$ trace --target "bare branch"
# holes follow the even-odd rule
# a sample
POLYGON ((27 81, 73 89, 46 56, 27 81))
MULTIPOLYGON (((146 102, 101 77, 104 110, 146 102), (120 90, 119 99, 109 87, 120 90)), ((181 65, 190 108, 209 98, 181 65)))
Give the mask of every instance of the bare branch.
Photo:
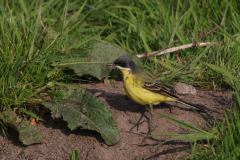
MULTIPOLYGON (((211 30, 204 35, 199 37, 200 38, 196 41, 198 42, 203 38, 205 37, 214 31, 218 29, 218 27, 215 27, 215 28, 211 30)), ((225 18, 225 14, 224 12, 223 16, 220 26, 222 26, 225 18)))
MULTIPOLYGON (((148 57, 153 55, 158 56, 156 55, 161 55, 172 52, 188 48, 199 46, 206 46, 210 44, 212 42, 201 42, 197 43, 193 43, 189 44, 176 47, 171 48, 161 51, 155 51, 150 53, 144 54, 135 55, 139 58, 143 58, 148 57)), ((213 45, 218 45, 223 44, 223 41, 218 41, 220 42, 215 42, 211 44, 213 45)))
MULTIPOLYGON (((163 51, 164 50, 169 46, 179 41, 181 39, 177 39, 179 40, 176 40, 173 42, 164 47, 160 50, 156 52, 155 51, 153 55, 150 56, 153 56, 159 52, 163 51)), ((152 53, 153 53, 153 52, 152 51, 152 53)), ((148 56, 147 55, 147 57, 148 57, 148 56)))

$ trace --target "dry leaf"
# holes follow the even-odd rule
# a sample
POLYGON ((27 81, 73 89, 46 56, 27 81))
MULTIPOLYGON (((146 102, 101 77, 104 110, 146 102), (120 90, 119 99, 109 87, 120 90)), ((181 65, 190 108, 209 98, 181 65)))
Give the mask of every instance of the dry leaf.
POLYGON ((32 117, 31 120, 31 122, 30 122, 32 126, 36 125, 37 122, 35 118, 32 117))

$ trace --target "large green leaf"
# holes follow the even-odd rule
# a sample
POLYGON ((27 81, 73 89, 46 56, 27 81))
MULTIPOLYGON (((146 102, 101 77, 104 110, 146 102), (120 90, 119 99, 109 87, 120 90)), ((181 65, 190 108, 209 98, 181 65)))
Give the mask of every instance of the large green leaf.
POLYGON ((81 127, 85 129, 94 130, 100 133, 103 138, 108 145, 112 145, 118 142, 120 138, 119 135, 118 129, 114 121, 113 121, 111 112, 108 109, 103 103, 90 93, 83 90, 78 89, 76 90, 71 90, 65 91, 61 90, 56 94, 52 95, 53 101, 51 102, 45 102, 45 106, 51 110, 52 116, 54 118, 58 118, 63 117, 64 120, 68 122, 68 127, 72 130, 77 129, 75 128, 81 127))
POLYGON ((94 43, 92 47, 89 47, 88 51, 86 53, 82 48, 76 49, 70 49, 66 51, 65 56, 59 56, 53 59, 56 61, 52 63, 53 66, 58 66, 61 68, 68 68, 73 69, 76 74, 80 76, 87 74, 93 75, 99 79, 101 79, 107 76, 108 76, 111 71, 111 68, 107 66, 107 63, 111 63, 119 57, 124 55, 129 57, 132 58, 138 67, 142 68, 142 64, 140 60, 135 56, 129 53, 124 50, 117 47, 111 44, 109 44, 98 42, 99 43, 94 43))
POLYGON ((23 143, 23 144, 27 145, 36 144, 34 143, 39 143, 43 142, 43 138, 41 134, 38 132, 37 128, 33 127, 30 123, 30 122, 25 119, 20 118, 12 111, 5 111, 1 113, 0 118, 5 124, 9 126, 15 130, 17 130, 19 133, 19 138, 23 143))

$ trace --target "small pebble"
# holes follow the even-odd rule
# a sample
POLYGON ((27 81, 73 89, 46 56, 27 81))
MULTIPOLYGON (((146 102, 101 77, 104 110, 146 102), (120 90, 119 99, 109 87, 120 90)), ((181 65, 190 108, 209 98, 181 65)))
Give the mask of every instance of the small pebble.
POLYGON ((197 91, 196 90, 193 86, 186 84, 179 83, 175 85, 174 90, 176 93, 184 95, 189 94, 196 95, 197 91))

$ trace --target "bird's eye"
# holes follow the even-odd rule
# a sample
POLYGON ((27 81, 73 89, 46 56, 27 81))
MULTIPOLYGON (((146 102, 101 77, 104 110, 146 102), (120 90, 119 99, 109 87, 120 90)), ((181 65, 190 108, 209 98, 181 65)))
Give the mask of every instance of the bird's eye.
POLYGON ((125 63, 121 61, 116 61, 115 64, 122 67, 126 67, 126 63, 125 63))
POLYGON ((125 67, 126 66, 125 63, 121 62, 120 63, 119 65, 122 67, 125 67))

